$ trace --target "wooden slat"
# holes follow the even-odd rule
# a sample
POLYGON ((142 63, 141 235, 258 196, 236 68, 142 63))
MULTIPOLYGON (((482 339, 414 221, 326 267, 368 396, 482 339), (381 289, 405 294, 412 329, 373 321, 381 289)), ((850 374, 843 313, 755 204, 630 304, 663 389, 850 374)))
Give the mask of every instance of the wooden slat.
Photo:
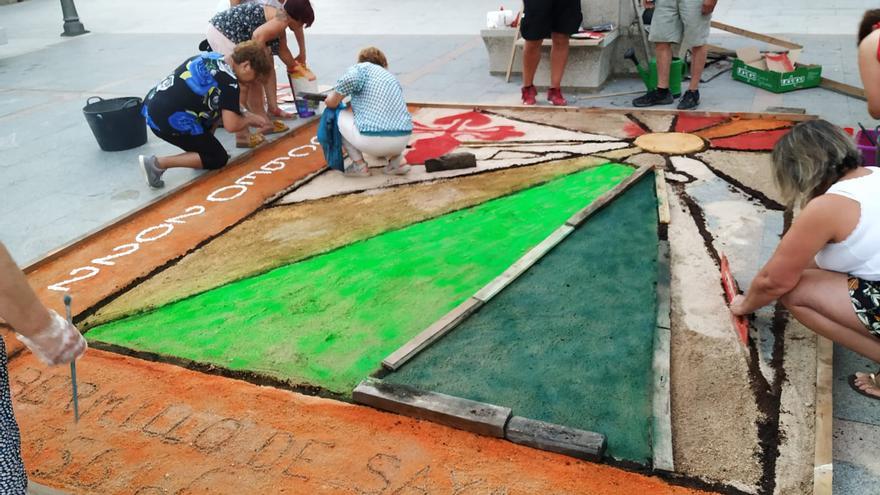
POLYGON ((653 371, 654 379, 652 408, 653 406, 653 467, 657 470, 674 472, 674 462, 672 436, 670 374, 671 317, 671 286, 670 249, 668 241, 660 241, 658 248, 657 314, 657 323, 654 336, 653 371))
POLYGON ((751 31, 736 27, 716 21, 711 21, 711 27, 728 32, 752 39, 764 42, 789 49, 803 49, 803 46, 783 39, 751 31))
MULTIPOLYGON (((574 113, 590 117, 604 114, 625 115, 635 112, 647 114, 669 115, 676 112, 669 110, 646 108, 608 108, 565 106, 543 106, 539 107, 522 105, 471 103, 437 102, 407 102, 413 112, 421 108, 454 109, 492 112, 494 110, 508 110, 531 111, 538 113, 551 112, 574 113)), ((723 117, 743 119, 780 120, 797 122, 815 120, 816 116, 796 114, 783 114, 764 112, 732 112, 688 111, 688 115, 694 117, 723 117)))
POLYGON ((822 88, 866 101, 865 89, 837 81, 822 77, 820 84, 822 88))
POLYGON ((668 193, 664 170, 657 168, 655 170, 655 179, 658 204, 658 213, 659 223, 667 225, 671 222, 671 215, 669 207, 668 193))
POLYGON ((474 295, 474 298, 485 303, 492 299, 496 295, 535 264, 539 260, 565 239, 570 233, 574 231, 573 227, 564 224, 538 245, 528 252, 504 272, 499 276, 474 295))
POLYGON ((616 186, 602 195, 585 208, 573 215, 566 223, 568 225, 572 227, 577 227, 584 223, 587 219, 605 206, 632 186, 648 172, 654 169, 650 166, 644 166, 639 168, 632 174, 616 186))
POLYGON ((833 454, 832 450, 833 442, 833 398, 832 394, 833 378, 833 342, 823 337, 817 335, 817 373, 816 396, 815 438, 814 475, 814 495, 832 495, 833 467, 833 454))
POLYGON ((472 297, 468 299, 431 325, 383 360, 382 364, 386 369, 397 370, 416 355, 453 329, 482 306, 483 302, 472 297))

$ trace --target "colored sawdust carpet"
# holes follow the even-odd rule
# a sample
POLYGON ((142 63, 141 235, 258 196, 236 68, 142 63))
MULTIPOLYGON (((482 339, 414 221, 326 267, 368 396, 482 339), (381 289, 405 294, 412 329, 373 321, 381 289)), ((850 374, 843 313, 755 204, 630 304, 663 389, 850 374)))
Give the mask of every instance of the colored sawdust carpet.
POLYGON ((632 173, 632 168, 612 163, 559 178, 543 185, 346 246, 332 252, 232 283, 152 311, 94 328, 86 334, 91 341, 213 365, 224 369, 248 372, 297 384, 315 386, 346 396, 357 383, 377 368, 382 359, 493 279, 563 223, 567 218, 632 173))
POLYGON ((656 293, 658 240, 655 184, 649 175, 596 215, 467 321, 384 380, 511 408, 513 414, 606 434, 609 456, 649 465, 651 456, 652 380, 653 343, 657 309, 656 293))

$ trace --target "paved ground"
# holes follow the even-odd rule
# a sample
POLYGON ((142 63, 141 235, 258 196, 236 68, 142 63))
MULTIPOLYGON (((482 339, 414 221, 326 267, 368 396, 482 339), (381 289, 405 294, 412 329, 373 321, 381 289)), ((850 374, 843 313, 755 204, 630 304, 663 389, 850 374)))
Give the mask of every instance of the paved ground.
MULTIPOLYGON (((135 166, 137 153, 167 152, 172 149, 154 138, 142 149, 109 154, 99 151, 80 112, 87 97, 140 96, 197 48, 215 1, 179 2, 164 0, 123 5, 109 0, 94 0, 76 5, 90 35, 70 39, 58 37, 62 25, 59 4, 54 0, 30 0, 0 7, 0 22, 10 41, 0 47, 0 167, 2 239, 20 263, 27 263, 195 179, 198 173, 175 171, 167 175, 167 189, 158 193, 145 187, 135 166)), ((317 12, 319 21, 308 33, 310 63, 322 82, 330 84, 364 44, 377 44, 388 53, 392 67, 403 83, 409 99, 469 102, 517 102, 518 82, 508 83, 487 73, 487 56, 476 33, 482 26, 485 11, 498 7, 495 0, 449 0, 439 10, 430 2, 379 0, 367 3, 344 0, 323 0, 317 12)), ((853 84, 858 82, 853 34, 864 8, 876 7, 866 0, 781 0, 770 5, 760 0, 721 2, 715 19, 762 33, 785 34, 806 46, 804 61, 824 64, 825 76, 853 84)), ((853 395, 845 385, 845 376, 862 367, 851 354, 839 350, 835 358, 835 454, 838 461, 835 482, 843 493, 869 493, 880 481, 880 468, 875 443, 866 440, 878 436, 876 404, 853 395)), ((801 107, 841 125, 873 124, 864 109, 864 103, 818 89, 776 96, 736 82, 723 75, 703 88, 703 110, 759 111, 772 106, 801 107)), ((626 107, 632 97, 590 98, 582 95, 576 105, 626 107)), ((642 84, 636 80, 611 81, 603 93, 639 90, 642 84)), ((732 48, 744 42, 718 32, 712 41, 732 48)))

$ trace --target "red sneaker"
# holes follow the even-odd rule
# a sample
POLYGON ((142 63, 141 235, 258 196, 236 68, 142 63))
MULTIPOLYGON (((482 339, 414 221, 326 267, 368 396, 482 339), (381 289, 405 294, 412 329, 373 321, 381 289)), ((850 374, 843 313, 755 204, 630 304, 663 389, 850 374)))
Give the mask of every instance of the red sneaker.
POLYGON ((522 99, 522 103, 525 105, 536 105, 537 101, 536 99, 537 95, 537 90, 534 85, 530 85, 532 86, 522 87, 521 91, 522 99))
POLYGON ((567 100, 563 96, 560 88, 549 88, 547 98, 550 103, 555 106, 567 106, 567 100))

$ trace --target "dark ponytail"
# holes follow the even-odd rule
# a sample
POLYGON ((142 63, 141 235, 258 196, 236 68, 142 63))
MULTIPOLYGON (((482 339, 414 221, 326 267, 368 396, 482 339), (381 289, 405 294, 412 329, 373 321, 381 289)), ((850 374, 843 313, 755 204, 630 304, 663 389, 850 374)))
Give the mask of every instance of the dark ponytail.
POLYGON ((875 30, 875 26, 880 22, 880 9, 873 9, 865 12, 865 13, 859 27, 858 38, 858 45, 875 30))

